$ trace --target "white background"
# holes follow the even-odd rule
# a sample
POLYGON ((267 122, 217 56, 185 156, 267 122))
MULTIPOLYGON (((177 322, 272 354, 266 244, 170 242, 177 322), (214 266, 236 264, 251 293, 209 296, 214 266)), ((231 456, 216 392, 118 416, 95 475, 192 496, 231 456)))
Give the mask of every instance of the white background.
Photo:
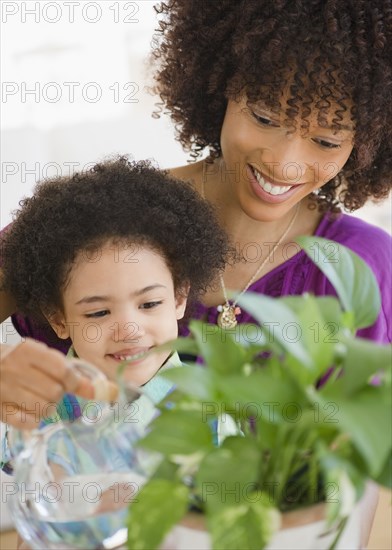
MULTIPOLYGON (((183 164, 189 158, 174 139, 174 132, 169 117, 155 121, 151 116, 156 99, 146 89, 152 83, 151 70, 146 60, 157 23, 153 0, 133 2, 112 0, 91 2, 87 0, 51 1, 3 1, 1 5, 2 37, 1 42, 1 61, 2 95, 1 99, 2 163, 0 226, 4 226, 11 221, 11 213, 22 197, 30 194, 37 179, 59 173, 65 174, 113 153, 129 153, 136 159, 154 158, 162 168, 183 164)), ((358 214, 390 231, 390 202, 380 207, 368 207, 358 214)))

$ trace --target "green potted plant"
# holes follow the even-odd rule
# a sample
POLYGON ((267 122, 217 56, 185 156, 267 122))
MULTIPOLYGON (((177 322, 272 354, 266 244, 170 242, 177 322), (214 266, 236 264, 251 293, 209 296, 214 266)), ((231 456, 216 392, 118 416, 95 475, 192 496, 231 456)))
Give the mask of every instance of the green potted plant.
POLYGON ((156 471, 140 491, 129 509, 128 542, 131 549, 174 548, 252 549, 271 548, 340 548, 338 540, 348 539, 350 548, 358 547, 359 528, 356 507, 368 479, 391 488, 391 348, 355 337, 356 330, 374 323, 380 307, 379 290, 371 271, 361 259, 344 247, 321 238, 304 237, 297 240, 312 260, 317 251, 317 264, 334 286, 339 297, 289 296, 275 299, 250 293, 242 297, 239 304, 257 320, 257 325, 239 325, 232 332, 199 322, 190 323, 191 337, 177 339, 173 348, 203 357, 205 368, 191 364, 166 371, 163 375, 175 384, 175 389, 160 405, 160 414, 151 424, 149 434, 139 443, 144 449, 160 452, 162 459, 156 471), (327 253, 331 246, 339 246, 338 262, 330 262, 327 253))

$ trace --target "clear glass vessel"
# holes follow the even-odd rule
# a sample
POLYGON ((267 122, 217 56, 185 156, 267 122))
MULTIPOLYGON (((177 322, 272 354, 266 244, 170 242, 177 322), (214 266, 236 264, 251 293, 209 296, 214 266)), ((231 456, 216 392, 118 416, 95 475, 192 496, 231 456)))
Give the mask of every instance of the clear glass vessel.
MULTIPOLYGON (((61 420, 44 425, 30 432, 11 429, 9 433, 9 441, 14 459, 14 474, 18 490, 10 501, 16 528, 29 546, 35 549, 112 549, 125 547, 127 536, 125 525, 129 506, 143 484, 154 470, 160 458, 139 449, 135 445, 145 433, 148 424, 157 412, 151 400, 138 388, 129 384, 122 384, 116 402, 81 401, 78 418, 69 421, 61 420)), ((72 360, 72 366, 94 381, 105 382, 105 376, 93 367, 79 360, 72 360)))

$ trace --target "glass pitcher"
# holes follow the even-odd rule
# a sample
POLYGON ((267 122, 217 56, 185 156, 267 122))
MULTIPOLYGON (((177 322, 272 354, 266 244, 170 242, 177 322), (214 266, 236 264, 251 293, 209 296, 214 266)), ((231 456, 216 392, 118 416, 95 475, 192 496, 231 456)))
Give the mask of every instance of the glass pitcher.
MULTIPOLYGON (((16 528, 25 541, 34 549, 94 549, 99 548, 112 549, 124 547, 127 538, 126 521, 128 507, 141 487, 158 465, 159 457, 134 446, 145 433, 148 424, 157 413, 153 403, 142 390, 128 383, 121 383, 118 399, 112 403, 101 401, 80 401, 80 416, 72 421, 59 420, 31 431, 9 430, 9 442, 14 459, 14 474, 18 490, 10 501, 16 528)), ((96 387, 105 385, 106 377, 94 367, 74 358, 71 366, 91 379, 96 387)))

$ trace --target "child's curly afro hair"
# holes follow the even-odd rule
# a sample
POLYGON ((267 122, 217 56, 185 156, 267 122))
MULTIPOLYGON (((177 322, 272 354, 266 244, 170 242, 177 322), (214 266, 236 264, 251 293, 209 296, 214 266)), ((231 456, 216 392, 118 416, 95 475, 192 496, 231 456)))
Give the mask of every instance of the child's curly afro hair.
POLYGON ((205 290, 225 264, 230 250, 225 232, 221 229, 211 206, 194 191, 189 184, 173 179, 147 162, 129 162, 125 156, 94 165, 88 172, 76 173, 73 177, 51 179, 38 184, 32 197, 22 200, 14 222, 2 236, 3 272, 3 287, 12 294, 20 311, 42 322, 42 314, 62 309, 62 291, 76 257, 81 251, 97 249, 109 240, 150 246, 164 257, 172 274, 176 292, 181 292, 185 284, 190 284, 189 302, 194 301, 198 294, 205 290))

